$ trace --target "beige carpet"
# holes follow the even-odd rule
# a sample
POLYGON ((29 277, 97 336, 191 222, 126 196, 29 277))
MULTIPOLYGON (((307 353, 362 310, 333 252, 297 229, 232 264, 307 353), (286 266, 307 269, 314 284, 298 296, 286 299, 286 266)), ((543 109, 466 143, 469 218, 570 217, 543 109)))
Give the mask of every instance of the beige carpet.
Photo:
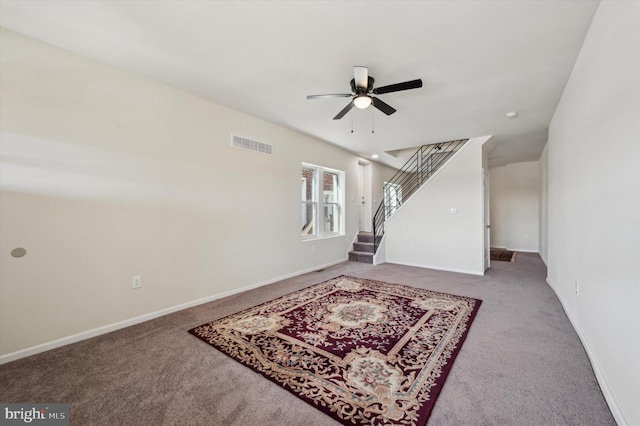
POLYGON ((595 378, 585 351, 553 292, 545 282, 546 270, 538 255, 520 252, 517 262, 495 262, 485 277, 435 271, 389 264, 375 266, 352 262, 342 264, 176 313, 135 326, 0 366, 0 402, 70 402, 71 425, 279 425, 338 425, 336 421, 268 380, 191 336, 185 330, 342 274, 404 284, 483 300, 482 307, 445 383, 429 420, 429 425, 615 425, 595 378))

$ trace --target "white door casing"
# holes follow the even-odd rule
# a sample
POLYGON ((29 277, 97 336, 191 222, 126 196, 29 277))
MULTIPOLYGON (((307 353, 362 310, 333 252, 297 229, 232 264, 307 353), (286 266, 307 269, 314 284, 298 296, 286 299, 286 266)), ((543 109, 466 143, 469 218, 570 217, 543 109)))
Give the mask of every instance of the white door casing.
POLYGON ((487 172, 483 170, 483 183, 484 201, 483 215, 484 257, 484 269, 485 271, 490 268, 490 193, 489 176, 487 172))
POLYGON ((376 207, 372 205, 371 164, 366 162, 358 162, 358 188, 357 199, 353 201, 357 203, 359 214, 359 231, 372 232, 372 207, 376 207))

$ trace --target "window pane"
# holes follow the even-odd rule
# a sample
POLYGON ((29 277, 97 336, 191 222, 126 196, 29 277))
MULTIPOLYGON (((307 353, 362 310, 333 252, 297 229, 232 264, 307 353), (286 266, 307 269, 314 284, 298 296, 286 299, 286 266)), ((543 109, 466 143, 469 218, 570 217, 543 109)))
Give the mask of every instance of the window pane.
POLYGON ((402 187, 398 184, 394 184, 385 182, 384 189, 384 196, 385 216, 387 219, 397 210, 398 210, 402 203, 402 187))
POLYGON ((325 223, 324 232, 329 233, 336 233, 341 231, 340 223, 340 208, 339 204, 329 203, 324 203, 324 215, 325 223))
POLYGON ((317 186, 316 179, 317 174, 315 168, 306 167, 302 167, 301 175, 302 185, 301 191, 302 209, 301 215, 302 229, 302 235, 307 236, 316 235, 317 231, 316 220, 317 220, 316 209, 316 193, 317 195, 316 186, 317 186))
POLYGON ((315 209, 316 203, 310 202, 302 202, 302 236, 314 235, 316 234, 316 230, 315 221, 316 223, 315 209))
POLYGON ((323 194, 325 202, 339 202, 338 193, 338 175, 335 173, 325 171, 323 175, 323 194))
POLYGON ((313 169, 302 167, 302 201, 316 201, 315 190, 314 191, 315 185, 314 183, 315 179, 315 170, 313 169))
POLYGON ((340 232, 340 213, 339 204, 340 200, 339 195, 339 178, 337 173, 324 170, 323 176, 324 222, 324 233, 335 233, 340 232))

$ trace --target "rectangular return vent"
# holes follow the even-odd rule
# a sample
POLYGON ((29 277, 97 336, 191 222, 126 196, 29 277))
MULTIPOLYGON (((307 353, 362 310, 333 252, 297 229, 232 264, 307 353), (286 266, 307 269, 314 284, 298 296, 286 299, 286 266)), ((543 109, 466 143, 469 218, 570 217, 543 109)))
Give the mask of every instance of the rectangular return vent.
POLYGON ((273 145, 245 138, 234 135, 232 135, 232 147, 238 148, 242 149, 261 153, 271 155, 273 154, 273 145))

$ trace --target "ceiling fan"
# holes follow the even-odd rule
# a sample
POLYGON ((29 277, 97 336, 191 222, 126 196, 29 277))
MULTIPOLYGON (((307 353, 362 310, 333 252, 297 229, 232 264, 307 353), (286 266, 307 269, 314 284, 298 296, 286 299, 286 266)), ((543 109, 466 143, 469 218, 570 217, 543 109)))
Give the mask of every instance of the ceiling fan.
POLYGON ((351 94, 337 94, 309 95, 306 99, 313 99, 343 97, 352 97, 351 102, 332 119, 337 120, 345 116, 354 106, 360 109, 364 109, 372 105, 387 115, 391 115, 397 111, 394 108, 372 95, 380 95, 388 93, 418 88, 422 87, 422 80, 418 79, 376 88, 373 87, 375 81, 373 77, 368 76, 368 68, 360 66, 353 66, 354 76, 350 83, 352 92, 351 94))

